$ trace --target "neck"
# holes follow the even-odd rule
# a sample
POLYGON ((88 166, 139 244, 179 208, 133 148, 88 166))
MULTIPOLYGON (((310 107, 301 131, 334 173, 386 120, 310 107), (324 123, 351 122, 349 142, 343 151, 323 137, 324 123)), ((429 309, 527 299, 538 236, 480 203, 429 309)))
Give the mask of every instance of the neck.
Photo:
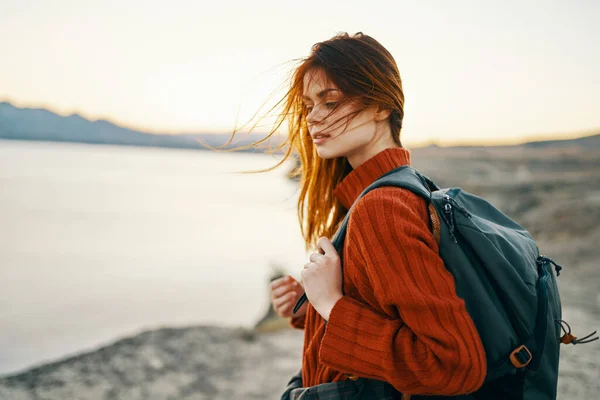
POLYGON ((393 139, 388 121, 382 121, 382 123, 378 123, 376 127, 376 133, 374 139, 365 146, 354 151, 353 153, 346 155, 349 162, 353 169, 355 169, 363 163, 382 151, 389 148, 395 148, 400 147, 393 139))

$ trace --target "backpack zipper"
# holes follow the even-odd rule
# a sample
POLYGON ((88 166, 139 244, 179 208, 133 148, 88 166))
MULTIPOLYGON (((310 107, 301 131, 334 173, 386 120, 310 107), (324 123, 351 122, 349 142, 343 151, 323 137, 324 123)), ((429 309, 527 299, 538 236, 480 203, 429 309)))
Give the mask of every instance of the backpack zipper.
POLYGON ((449 232, 452 239, 457 244, 457 240, 455 235, 456 227, 456 222, 455 217, 453 212, 454 208, 458 209, 466 218, 471 218, 471 214, 454 199, 447 194, 443 195, 444 211, 446 215, 446 220, 449 225, 449 232))
POLYGON ((554 265, 556 274, 558 276, 560 275, 560 271, 564 268, 563 267, 555 262, 550 258, 546 256, 542 255, 540 255, 537 260, 537 262, 538 266, 542 267, 545 263, 550 263, 554 265))
POLYGON ((450 196, 446 194, 443 198, 444 208, 444 213, 446 214, 446 218, 445 218, 449 225, 449 232, 450 236, 454 242, 454 243, 458 243, 455 234, 455 218, 453 213, 453 209, 450 196))
POLYGON ((443 198, 447 198, 447 202, 451 203, 454 207, 459 209, 459 210, 465 217, 470 218, 471 218, 471 214, 453 198, 446 194, 443 198))

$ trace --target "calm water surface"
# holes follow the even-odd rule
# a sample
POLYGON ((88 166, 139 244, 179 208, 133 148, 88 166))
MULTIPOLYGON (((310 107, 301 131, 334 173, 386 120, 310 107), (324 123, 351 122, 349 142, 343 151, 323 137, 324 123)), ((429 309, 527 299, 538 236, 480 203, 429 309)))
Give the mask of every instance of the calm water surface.
POLYGON ((0 375, 109 343, 121 337, 157 327, 196 324, 209 324, 250 326, 260 318, 268 304, 267 281, 272 264, 282 264, 297 276, 306 260, 295 209, 297 196, 296 185, 283 178, 292 165, 287 164, 270 173, 241 175, 234 172, 270 167, 278 161, 274 156, 257 154, 218 154, 206 151, 178 150, 95 145, 8 141, 0 141, 0 375))

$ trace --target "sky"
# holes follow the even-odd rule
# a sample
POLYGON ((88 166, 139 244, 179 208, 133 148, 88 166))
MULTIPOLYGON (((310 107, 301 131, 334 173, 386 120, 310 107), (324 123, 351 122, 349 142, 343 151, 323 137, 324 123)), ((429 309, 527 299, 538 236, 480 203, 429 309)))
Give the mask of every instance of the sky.
MULTIPOLYGON (((399 67, 406 99, 403 140, 406 145, 474 143, 481 144, 506 144, 549 138, 567 138, 597 131, 600 125, 600 0, 444 1, 300 1, 266 0, 240 1, 140 1, 39 0, 35 2, 0 0, 0 99, 21 107, 44 107, 65 116, 76 112, 89 119, 108 119, 120 125, 150 132, 172 133, 229 132, 249 121, 254 113, 278 100, 296 60, 308 55, 313 44, 327 39, 339 32, 362 32, 376 38, 392 53, 399 67)), ((255 132, 265 131, 269 126, 266 119, 255 132)))

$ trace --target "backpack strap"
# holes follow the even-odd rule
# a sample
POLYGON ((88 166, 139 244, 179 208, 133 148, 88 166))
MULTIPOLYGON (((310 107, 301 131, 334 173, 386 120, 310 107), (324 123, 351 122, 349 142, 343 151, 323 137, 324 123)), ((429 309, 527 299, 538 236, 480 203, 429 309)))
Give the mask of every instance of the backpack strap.
POLYGON ((408 165, 404 165, 396 168, 386 173, 380 177, 363 191, 359 196, 357 200, 365 195, 369 192, 377 188, 385 186, 392 186, 404 188, 422 197, 429 202, 431 201, 431 196, 432 190, 440 190, 431 180, 408 165))
MULTIPOLYGON (((361 192, 347 213, 332 239, 332 243, 341 257, 343 250, 343 244, 346 233, 348 221, 353 207, 358 201, 361 198, 371 191, 381 187, 391 186, 403 188, 407 189, 423 198, 427 201, 428 205, 432 204, 431 201, 432 192, 430 186, 435 190, 440 189, 432 181, 408 165, 404 165, 396 168, 384 174, 361 192)), ((439 228, 439 219, 437 225, 439 228)))
MULTIPOLYGON (((338 228, 331 241, 339 256, 343 263, 343 245, 352 208, 357 201, 369 192, 378 188, 388 186, 404 188, 424 198, 427 202, 434 236, 439 245, 440 239, 440 223, 432 203, 431 198, 433 190, 439 190, 439 187, 427 177, 408 165, 404 165, 396 168, 384 174, 365 189, 361 193, 350 208, 338 228)), ((308 299, 304 293, 298 300, 293 310, 294 315, 300 307, 308 299)))
POLYGON ((428 204, 428 211, 431 225, 430 227, 437 244, 439 245, 441 240, 441 233, 440 220, 434 205, 431 201, 432 192, 440 189, 431 179, 409 166, 401 166, 390 171, 383 175, 363 192, 360 196, 361 197, 369 191, 382 186, 391 186, 404 188, 424 198, 428 204))

